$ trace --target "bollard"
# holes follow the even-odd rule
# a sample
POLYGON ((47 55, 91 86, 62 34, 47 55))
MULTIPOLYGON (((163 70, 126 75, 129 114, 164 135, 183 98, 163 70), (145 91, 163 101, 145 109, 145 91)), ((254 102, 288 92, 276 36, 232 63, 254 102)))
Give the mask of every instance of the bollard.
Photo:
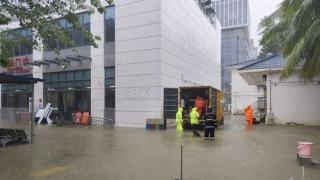
POLYGON ((151 124, 150 122, 151 126, 151 130, 155 130, 155 120, 153 119, 151 119, 151 124))
POLYGON ((155 119, 155 128, 156 130, 160 130, 160 124, 159 126, 160 122, 159 124, 159 119, 155 119))
POLYGON ((146 129, 149 130, 151 129, 151 120, 150 119, 146 119, 146 129))

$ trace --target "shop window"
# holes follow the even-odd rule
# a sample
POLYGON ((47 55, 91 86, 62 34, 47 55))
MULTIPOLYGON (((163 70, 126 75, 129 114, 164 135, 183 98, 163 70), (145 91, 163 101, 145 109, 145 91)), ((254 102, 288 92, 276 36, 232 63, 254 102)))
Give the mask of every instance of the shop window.
POLYGON ((115 108, 115 67, 107 67, 109 68, 105 68, 105 88, 106 86, 105 93, 105 108, 115 108))
POLYGON ((85 109, 83 108, 84 106, 83 91, 75 91, 75 109, 78 111, 82 111, 85 109))
POLYGON ((58 81, 58 73, 52 73, 51 76, 51 81, 53 82, 58 81))
POLYGON ((59 81, 65 81, 66 79, 66 73, 62 72, 60 73, 59 74, 59 81))
POLYGON ((83 84, 84 88, 89 89, 91 88, 91 82, 89 81, 84 81, 83 84))
POLYGON ((83 71, 76 71, 75 74, 75 80, 82 80, 83 78, 83 71))
POLYGON ((105 41, 106 43, 110 42, 114 42, 115 40, 115 6, 111 6, 106 8, 107 12, 105 15, 105 41))
POLYGON ((84 79, 91 79, 91 71, 90 70, 86 70, 85 72, 84 70, 84 79))
POLYGON ((66 90, 66 83, 64 82, 60 82, 59 85, 59 90, 66 90))
POLYGON ((2 108, 7 108, 8 106, 8 102, 7 97, 8 95, 6 93, 2 93, 2 101, 1 99, 2 103, 2 108))
POLYGON ((62 113, 64 120, 65 119, 71 118, 71 114, 77 111, 90 111, 91 107, 91 90, 90 92, 91 84, 91 70, 82 70, 78 71, 74 71, 44 74, 44 77, 50 77, 51 81, 46 81, 44 84, 44 103, 51 103, 53 107, 57 107, 61 113, 57 115, 60 117, 62 113))
POLYGON ((105 108, 115 108, 115 88, 106 88, 105 91, 105 108))
POLYGON ((74 82, 68 82, 67 85, 67 89, 70 90, 74 89, 74 82))
MULTIPOLYGON (((28 45, 23 42, 23 41, 18 38, 15 38, 15 42, 18 45, 13 47, 13 51, 15 56, 21 56, 31 54, 33 53, 33 49, 32 45, 28 45)), ((22 28, 18 29, 13 30, 17 33, 27 38, 27 41, 32 41, 33 37, 32 33, 30 29, 22 28)))
MULTIPOLYGON (((1 98, 2 97, 1 101, 2 108, 28 108, 28 98, 31 97, 31 85, 24 84, 20 84, 10 85, 4 84, 0 86, 2 90, 1 94, 1 98)), ((27 75, 25 76, 29 76, 31 75, 27 75)))
POLYGON ((77 82, 75 82, 75 88, 78 89, 83 89, 83 82, 81 81, 77 82))
MULTIPOLYGON (((72 23, 70 23, 64 18, 63 18, 56 20, 60 22, 61 27, 69 31, 70 33, 69 38, 74 41, 74 47, 78 47, 91 45, 90 44, 90 42, 88 38, 86 38, 83 32, 79 30, 77 30, 72 27, 72 23)), ((90 15, 86 12, 84 13, 82 13, 78 14, 79 20, 79 21, 86 30, 90 32, 90 15)), ((58 43, 55 45, 57 49, 62 49, 71 48, 71 46, 67 46, 64 44, 60 42, 56 42, 58 43)), ((47 47, 44 50, 45 52, 52 51, 56 48, 52 49, 47 47)))
POLYGON ((68 81, 73 80, 74 80, 74 72, 67 72, 67 79, 68 81))

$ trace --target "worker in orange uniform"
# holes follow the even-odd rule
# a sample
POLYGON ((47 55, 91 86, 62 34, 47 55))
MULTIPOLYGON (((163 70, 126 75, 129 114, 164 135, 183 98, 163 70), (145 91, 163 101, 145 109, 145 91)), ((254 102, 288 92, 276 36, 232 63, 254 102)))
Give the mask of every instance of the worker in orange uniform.
POLYGON ((253 119, 254 117, 252 108, 250 105, 246 107, 244 111, 246 117, 247 123, 247 125, 252 125, 253 123, 253 119))
POLYGON ((199 122, 198 119, 200 116, 198 112, 197 111, 197 107, 194 107, 192 110, 191 114, 190 112, 190 118, 191 122, 190 122, 192 127, 194 130, 198 130, 198 126, 199 122))
POLYGON ((176 118, 177 132, 183 132, 182 123, 182 114, 183 108, 179 107, 181 108, 178 108, 178 112, 176 114, 176 118))

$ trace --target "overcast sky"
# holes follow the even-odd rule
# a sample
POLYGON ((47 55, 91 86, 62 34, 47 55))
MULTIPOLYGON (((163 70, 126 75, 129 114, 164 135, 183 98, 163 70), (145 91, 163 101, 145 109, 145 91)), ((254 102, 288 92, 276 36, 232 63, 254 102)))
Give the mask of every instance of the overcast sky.
POLYGON ((275 11, 277 7, 283 0, 249 0, 250 11, 251 15, 251 38, 255 40, 255 46, 258 46, 259 44, 258 40, 262 38, 259 36, 258 35, 257 28, 260 21, 264 16, 268 16, 269 15, 275 11))

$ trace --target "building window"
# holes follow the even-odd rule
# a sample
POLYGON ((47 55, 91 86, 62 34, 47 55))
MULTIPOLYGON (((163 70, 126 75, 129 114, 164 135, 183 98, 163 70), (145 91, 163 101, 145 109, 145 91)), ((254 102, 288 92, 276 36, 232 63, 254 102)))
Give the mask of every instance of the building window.
MULTIPOLYGON (((15 36, 14 41, 16 42, 17 46, 14 46, 13 49, 14 56, 19 56, 28 55, 33 53, 33 48, 30 44, 29 47, 26 43, 22 42, 20 38, 16 38, 15 36)), ((32 41, 33 37, 31 30, 28 28, 21 29, 23 28, 19 29, 15 29, 14 31, 19 34, 26 37, 28 41, 32 41)))
POLYGON ((80 71, 72 71, 66 72, 50 73, 44 74, 43 78, 47 80, 44 84, 44 104, 51 103, 51 107, 57 107, 60 112, 62 113, 57 116, 62 115, 64 119, 71 119, 71 114, 77 111, 84 111, 91 112, 91 70, 82 70, 80 71))
MULTIPOLYGON (((31 84, 17 84, 13 85, 12 84, 8 85, 2 85, 2 94, 1 92, 2 100, 2 108, 27 108, 29 107, 28 98, 32 96, 31 89, 31 84)), ((31 77, 29 74, 28 77, 31 77)))
POLYGON ((115 67, 107 67, 109 68, 105 68, 105 108, 115 108, 115 67))
POLYGON ((107 12, 105 15, 105 43, 111 42, 115 42, 115 6, 111 6, 106 8, 107 12))
MULTIPOLYGON (((90 43, 89 39, 85 37, 83 32, 79 30, 77 30, 73 28, 71 23, 68 22, 65 18, 57 19, 60 23, 62 28, 63 28, 70 31, 70 39, 74 41, 74 47, 89 46, 90 44, 90 43)), ((84 13, 78 14, 79 20, 83 27, 90 32, 91 32, 90 25, 90 15, 86 12, 84 13)), ((67 46, 64 44, 60 42, 58 42, 56 43, 57 49, 63 49, 72 48, 71 46, 67 46)), ((52 51, 55 49, 48 48, 50 47, 45 47, 44 50, 44 52, 52 51)))

